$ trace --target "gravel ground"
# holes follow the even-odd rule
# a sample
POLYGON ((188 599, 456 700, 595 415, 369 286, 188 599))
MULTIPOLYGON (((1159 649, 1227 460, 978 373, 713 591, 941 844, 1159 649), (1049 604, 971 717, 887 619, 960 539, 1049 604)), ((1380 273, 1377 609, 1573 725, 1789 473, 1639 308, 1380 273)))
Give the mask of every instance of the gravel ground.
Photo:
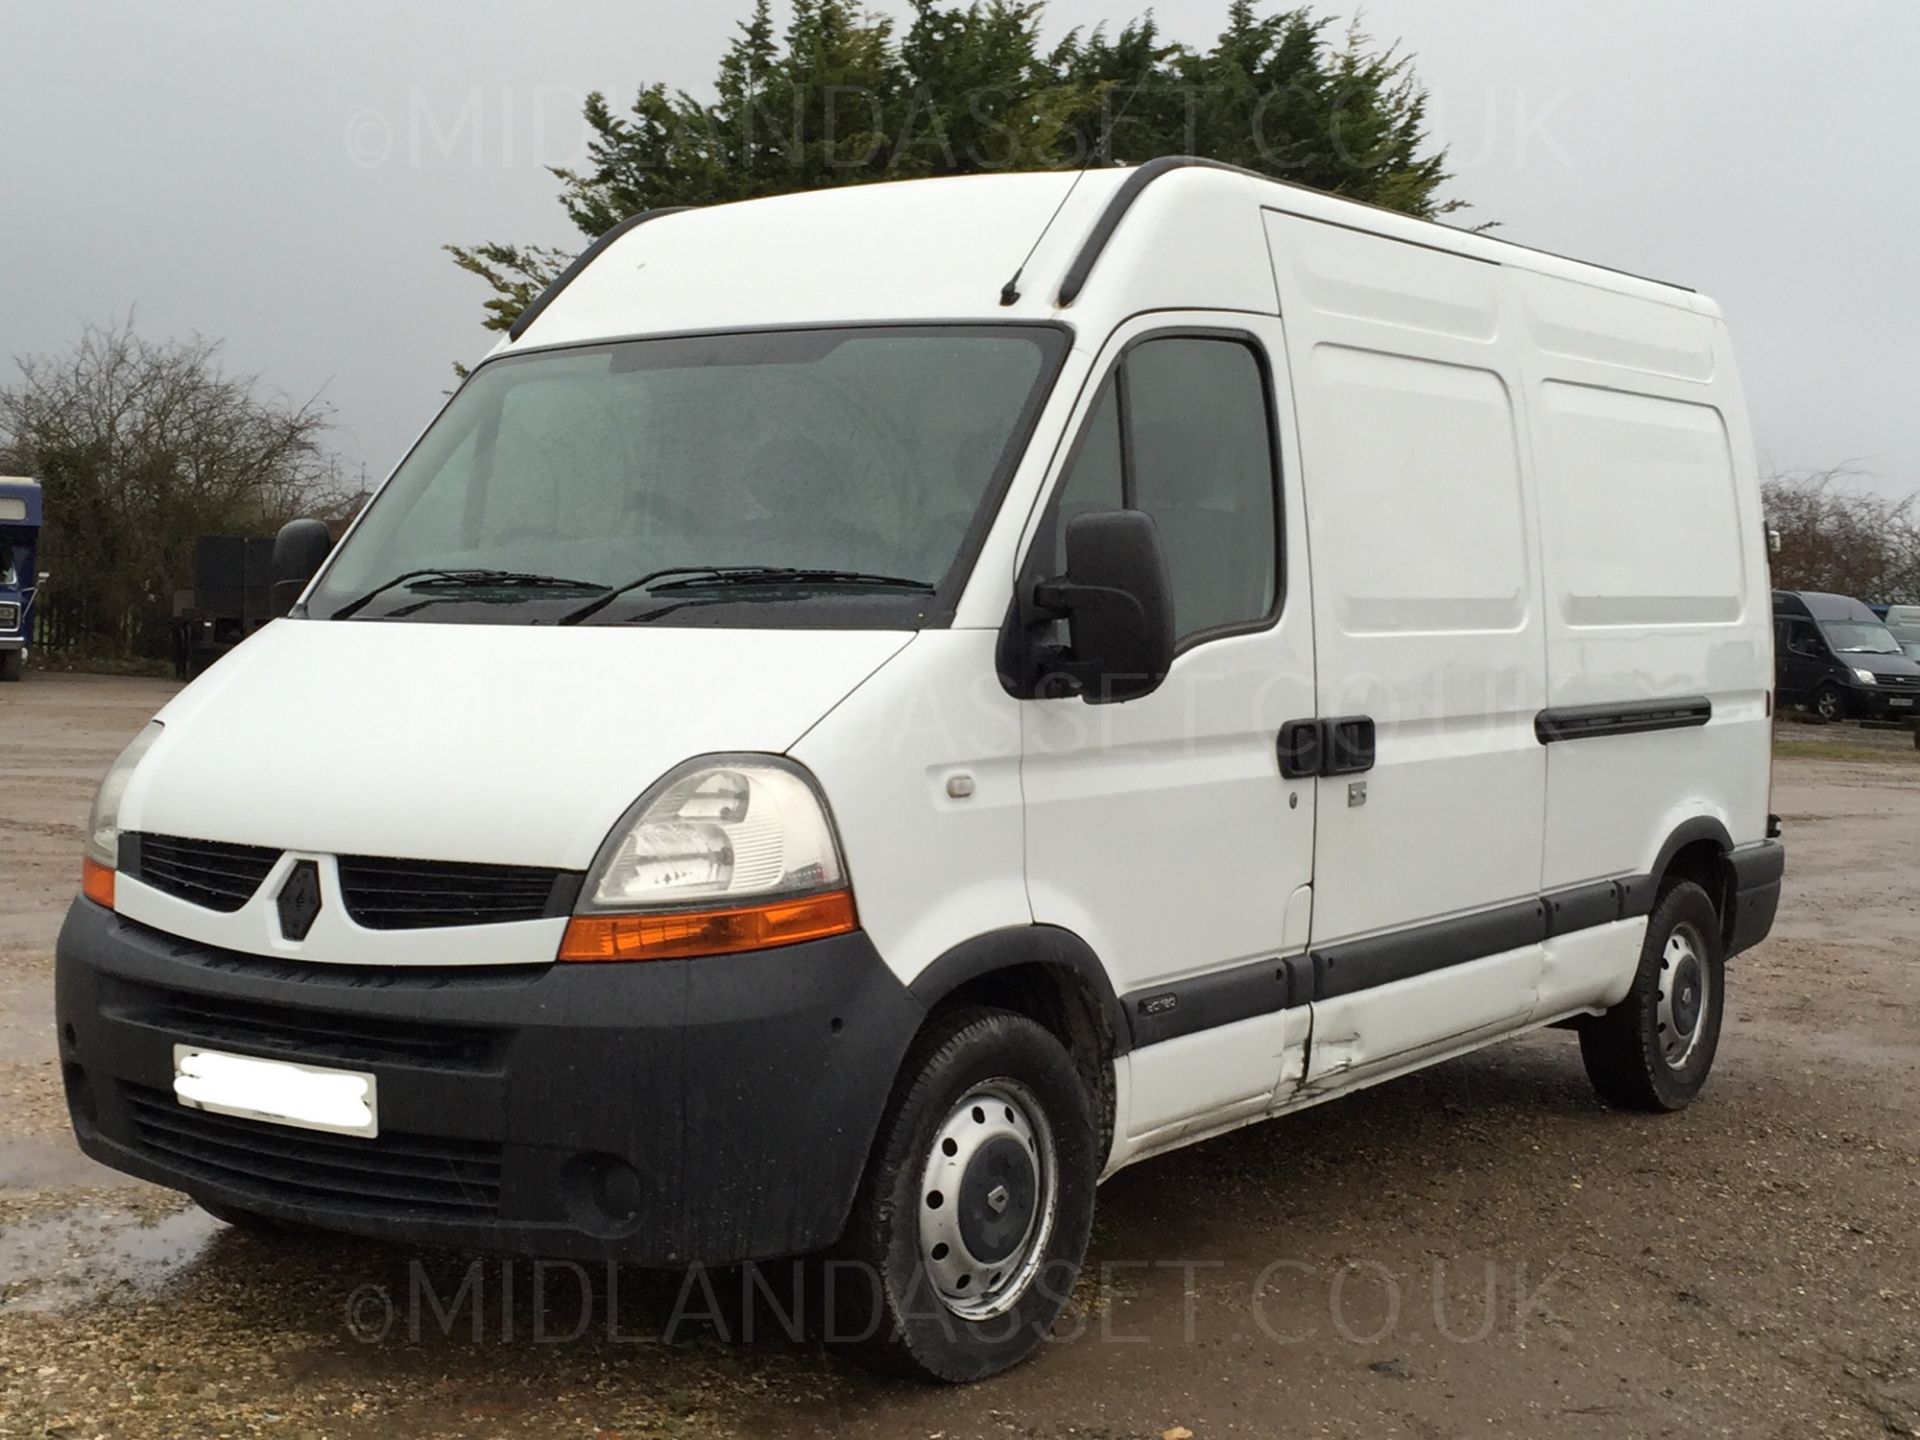
POLYGON ((51 1054, 51 944, 77 872, 81 828, 94 777, 172 688, 154 681, 38 675, 0 692, 0 1436, 697 1436, 974 1437, 1455 1436, 1874 1436, 1920 1434, 1920 1041, 1920 983, 1912 964, 1920 923, 1912 857, 1920 843, 1920 756, 1904 733, 1783 725, 1775 795, 1791 847, 1787 898, 1773 940, 1737 963, 1716 1078, 1690 1112, 1661 1119, 1607 1113, 1590 1095, 1569 1034, 1532 1036, 1307 1113, 1136 1167, 1104 1187, 1088 1274, 1056 1346, 1010 1377, 962 1391, 878 1382, 780 1333, 778 1311, 738 1301, 742 1277, 593 1276, 318 1236, 263 1239, 220 1226, 175 1196, 94 1167, 67 1140, 51 1054))

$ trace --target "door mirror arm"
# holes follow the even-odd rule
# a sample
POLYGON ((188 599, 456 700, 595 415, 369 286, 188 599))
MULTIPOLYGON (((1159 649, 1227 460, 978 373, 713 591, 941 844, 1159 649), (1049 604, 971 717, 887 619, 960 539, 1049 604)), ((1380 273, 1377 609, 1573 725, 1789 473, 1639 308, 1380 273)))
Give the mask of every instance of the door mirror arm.
MULTIPOLYGON (((1110 586, 1079 584, 1063 576, 1034 584, 1032 592, 1034 616, 1043 623, 1066 621, 1071 631, 1076 617, 1084 617, 1083 624, 1118 627, 1144 633, 1150 620, 1139 598, 1126 590, 1110 586)), ((1105 670, 1099 658, 1080 659, 1071 647, 1048 644, 1036 648, 1046 698, 1085 697, 1090 687, 1097 692, 1105 670)))
POLYGON ((1145 512, 1121 510, 1080 515, 1067 526, 1067 574, 1026 585, 1008 625, 1019 654, 1003 654, 1002 671, 1010 691, 1024 698, 1062 698, 1076 695, 1089 704, 1123 703, 1158 690, 1172 664, 1175 646, 1170 586, 1156 528, 1145 512), (1051 643, 1051 628, 1063 620, 1067 627, 1068 645, 1051 643))

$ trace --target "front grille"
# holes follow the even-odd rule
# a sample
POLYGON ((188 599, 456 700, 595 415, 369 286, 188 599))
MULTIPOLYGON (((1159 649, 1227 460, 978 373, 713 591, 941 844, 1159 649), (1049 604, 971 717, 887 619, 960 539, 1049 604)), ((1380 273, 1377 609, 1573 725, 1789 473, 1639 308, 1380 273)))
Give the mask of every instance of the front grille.
POLYGON ((121 868, 139 881, 188 902, 223 913, 237 912, 253 897, 282 852, 270 848, 152 834, 123 836, 121 868))
POLYGON ((276 1197, 316 1199, 361 1212, 394 1215, 427 1213, 465 1218, 491 1217, 499 1212, 502 1150, 494 1143, 388 1133, 372 1139, 346 1137, 221 1116, 182 1106, 166 1093, 129 1085, 121 1087, 139 1148, 153 1158, 209 1184, 276 1197))
POLYGON ((485 1070, 498 1069, 505 1031, 315 1011, 210 995, 170 991, 112 979, 102 997, 102 1010, 114 1019, 164 1032, 170 1039, 278 1058, 368 1068, 392 1065, 485 1070))
POLYGON ((581 878, 577 873, 537 868, 353 856, 338 858, 341 892, 350 917, 364 928, 387 930, 478 925, 534 920, 570 912, 581 878))

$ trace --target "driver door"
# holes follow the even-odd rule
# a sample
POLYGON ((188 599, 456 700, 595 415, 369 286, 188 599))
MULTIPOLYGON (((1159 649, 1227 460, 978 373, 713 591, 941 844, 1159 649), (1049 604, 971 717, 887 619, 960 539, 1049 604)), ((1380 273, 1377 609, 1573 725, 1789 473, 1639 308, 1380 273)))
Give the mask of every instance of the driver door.
POLYGON ((1120 1138, 1140 1145, 1267 1107, 1277 1087, 1300 1077, 1309 1018, 1305 1005, 1289 1010, 1281 956, 1305 951, 1313 857, 1315 785, 1281 778, 1276 745, 1283 724, 1314 713, 1313 642, 1304 546, 1288 549, 1285 539, 1305 533, 1298 497, 1281 485, 1283 437, 1276 397, 1288 393, 1277 320, 1158 317, 1124 328, 1110 345, 1075 422, 1075 439, 1032 533, 1022 584, 1062 572, 1065 521, 1086 510, 1141 509, 1156 521, 1172 584, 1178 652, 1164 685, 1147 697, 1097 707, 1075 697, 1021 703, 1028 886, 1035 920, 1077 932, 1104 962, 1135 1028, 1120 1138))

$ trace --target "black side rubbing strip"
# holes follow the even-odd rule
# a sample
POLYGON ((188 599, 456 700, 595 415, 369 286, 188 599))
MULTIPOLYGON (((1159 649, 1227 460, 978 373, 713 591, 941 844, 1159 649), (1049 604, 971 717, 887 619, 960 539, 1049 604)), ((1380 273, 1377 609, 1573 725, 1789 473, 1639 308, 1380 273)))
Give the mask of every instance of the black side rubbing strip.
POLYGON ((1541 744, 1595 737, 1629 735, 1703 726, 1711 720, 1712 708, 1709 698, 1693 696, 1664 701, 1640 701, 1554 708, 1541 711, 1535 721, 1536 737, 1541 744))
POLYGON ((1479 914, 1422 926, 1402 932, 1313 951, 1316 1001, 1336 998, 1535 944, 1547 938, 1546 901, 1536 898, 1479 914))
POLYGON ((683 212, 694 207, 681 206, 661 208, 642 212, 620 221, 600 236, 567 267, 514 321, 507 331, 509 339, 517 340, 553 300, 608 247, 631 230, 656 219, 683 212))
POLYGON ((1287 961, 1277 959, 1260 961, 1170 985, 1154 987, 1129 994, 1124 999, 1137 1046, 1150 1045, 1278 1011, 1293 1003, 1306 1003, 1310 996, 1289 997, 1291 969, 1287 961))
POLYGON ((1151 1044, 1284 1009, 1337 998, 1474 961, 1567 934, 1649 915, 1673 857, 1687 845, 1711 841, 1732 871, 1734 905, 1727 919, 1729 957, 1760 942, 1771 929, 1784 873, 1785 848, 1773 840, 1734 848, 1719 820, 1700 815, 1681 824, 1669 838, 1650 872, 1583 884, 1489 911, 1253 964, 1130 993, 1119 1001, 1137 1045, 1151 1044))
POLYGON ((1611 923, 1622 918, 1623 888, 1617 881, 1604 881, 1546 895, 1546 934, 1552 937, 1611 923))

